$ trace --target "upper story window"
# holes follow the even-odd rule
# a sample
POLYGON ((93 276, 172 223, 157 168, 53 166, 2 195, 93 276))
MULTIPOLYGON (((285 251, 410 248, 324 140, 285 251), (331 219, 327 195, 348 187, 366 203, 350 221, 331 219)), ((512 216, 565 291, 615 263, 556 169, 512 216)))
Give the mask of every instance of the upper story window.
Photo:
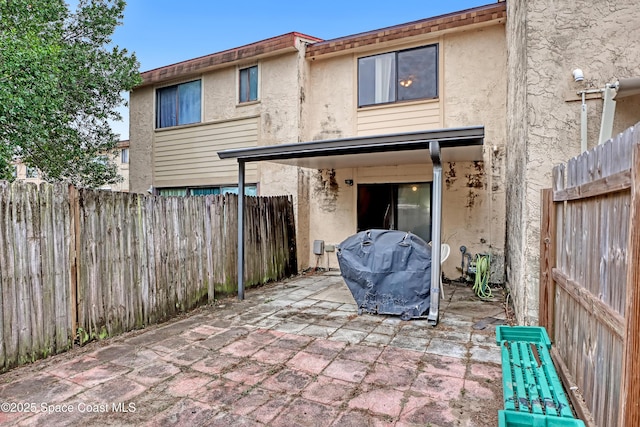
POLYGON ((239 70, 239 102, 241 103, 255 101, 258 99, 258 65, 245 68, 239 70))
POLYGON ((401 101, 421 99, 430 99, 438 97, 438 48, 436 44, 423 47, 393 52, 368 57, 358 58, 358 107, 378 104, 391 103, 401 101))
POLYGON ((120 159, 122 164, 128 164, 129 162, 129 149, 127 148, 122 148, 121 151, 120 155, 121 159, 120 159))
POLYGON ((156 128, 161 128, 194 123, 199 123, 201 120, 201 80, 197 80, 189 82, 157 89, 156 94, 156 128))

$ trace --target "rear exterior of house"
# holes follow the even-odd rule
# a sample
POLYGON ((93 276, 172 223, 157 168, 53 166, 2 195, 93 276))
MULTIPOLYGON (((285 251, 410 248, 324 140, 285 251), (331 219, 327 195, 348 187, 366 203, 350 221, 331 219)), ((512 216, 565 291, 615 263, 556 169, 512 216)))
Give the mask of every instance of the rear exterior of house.
MULTIPOLYGON (((308 77, 301 135, 304 141, 390 134, 425 130, 457 128, 480 125, 485 129, 485 155, 475 160, 444 163, 442 240, 452 247, 452 254, 443 267, 446 278, 460 278, 461 254, 458 249, 464 245, 472 254, 489 253, 492 257, 493 270, 492 281, 503 282, 504 260, 505 213, 503 161, 506 141, 506 82, 503 77, 506 68, 505 3, 492 5, 310 45, 306 49, 308 77)), ((357 231, 373 228, 397 229, 411 231, 427 241, 431 240, 432 165, 429 158, 416 157, 414 164, 395 164, 391 158, 387 164, 326 170, 309 170, 309 241, 322 240, 327 244, 335 244, 357 231)), ((320 266, 337 267, 336 256, 330 254, 320 259, 320 266)), ((308 254, 312 266, 316 263, 311 247, 308 254)))
MULTIPOLYGON (((300 84, 304 45, 317 39, 295 33, 289 34, 142 73, 143 83, 132 91, 130 105, 130 133, 132 155, 131 184, 132 191, 145 192, 152 186, 155 193, 162 195, 192 195, 215 194, 237 190, 237 173, 234 161, 221 161, 215 153, 221 149, 275 144, 284 141, 297 141, 300 118, 300 84)), ((247 168, 248 195, 260 192, 260 171, 255 164, 247 168)))
MULTIPOLYGON (((443 270, 448 278, 461 277, 459 247, 465 245, 471 253, 491 253, 493 282, 504 281, 505 212, 503 164, 506 140, 506 71, 505 3, 496 4, 329 41, 293 33, 142 73, 144 82, 130 94, 131 190, 166 195, 213 194, 237 190, 238 171, 234 160, 220 160, 215 153, 227 149, 472 126, 485 126, 484 155, 472 161, 446 163, 443 202, 443 240, 454 249, 443 270)), ((288 166, 266 162, 246 164, 247 194, 271 195, 293 194, 296 212, 299 265, 338 268, 334 251, 318 257, 313 253, 313 241, 323 240, 328 248, 361 229, 390 228, 411 231, 430 241, 431 217, 432 165, 429 158, 416 158, 414 164, 388 162, 374 166, 322 169, 288 166)))

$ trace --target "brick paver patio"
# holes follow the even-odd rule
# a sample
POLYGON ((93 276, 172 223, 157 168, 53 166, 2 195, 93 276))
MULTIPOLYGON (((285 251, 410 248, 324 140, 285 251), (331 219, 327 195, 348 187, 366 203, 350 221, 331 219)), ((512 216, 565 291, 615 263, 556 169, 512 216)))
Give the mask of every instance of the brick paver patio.
POLYGON ((497 426, 497 410, 502 407, 500 357, 491 319, 505 319, 502 303, 479 301, 467 286, 444 285, 447 299, 442 301, 440 323, 434 329, 424 320, 401 321, 397 316, 357 315, 355 305, 341 277, 333 271, 323 275, 305 276, 247 291, 245 300, 224 299, 213 306, 204 307, 181 319, 96 343, 0 375, 0 425, 39 425, 260 426, 497 426))

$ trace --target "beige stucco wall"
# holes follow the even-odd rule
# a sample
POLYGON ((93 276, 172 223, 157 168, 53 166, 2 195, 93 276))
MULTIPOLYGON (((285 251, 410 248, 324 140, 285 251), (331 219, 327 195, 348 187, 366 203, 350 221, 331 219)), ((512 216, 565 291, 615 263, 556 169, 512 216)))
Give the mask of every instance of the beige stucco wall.
MULTIPOLYGON (((267 145, 286 144, 300 142, 301 111, 305 93, 300 89, 304 87, 305 71, 304 49, 303 42, 298 41, 298 52, 274 58, 264 63, 260 77, 262 83, 260 96, 262 101, 260 115, 261 120, 259 145, 267 145)), ((266 196, 277 195, 292 195, 296 222, 298 259, 305 259, 308 248, 308 172, 297 167, 267 162, 261 162, 258 166, 259 193, 266 196)), ((299 264, 299 268, 305 268, 304 264, 299 264)))
MULTIPOLYGON (((513 294, 518 322, 536 324, 538 316, 540 190, 551 186, 550 177, 553 165, 563 162, 578 154, 580 149, 580 103, 574 92, 584 88, 601 88, 619 78, 640 76, 640 29, 637 2, 633 0, 623 0, 614 2, 531 0, 508 2, 507 38, 509 55, 508 75, 509 89, 508 96, 509 112, 508 137, 509 141, 507 175, 510 179, 507 196, 508 282, 513 294), (585 75, 585 82, 574 83, 571 73, 574 68, 581 68, 585 75)), ((640 100, 636 97, 619 101, 614 126, 614 135, 640 120, 640 100)), ((588 100, 589 148, 595 144, 599 129, 602 106, 602 99, 588 100)))
MULTIPOLYGON (((472 253, 491 253, 492 276, 491 281, 502 284, 504 280, 505 239, 505 172, 504 168, 506 145, 506 83, 504 76, 506 65, 505 25, 497 25, 467 32, 449 35, 444 38, 443 91, 443 128, 451 128, 478 125, 485 126, 485 146, 483 162, 471 164, 444 164, 445 184, 443 196, 443 239, 452 246, 452 255, 446 264, 460 264, 459 247, 464 244, 472 253)), ((451 277, 452 270, 445 267, 445 274, 451 277)))
POLYGON ((526 120, 527 102, 527 68, 526 33, 526 3, 513 1, 507 4, 508 17, 507 22, 507 45, 508 59, 507 74, 508 78, 507 117, 507 132, 509 143, 506 148, 507 163, 506 168, 507 183, 506 187, 507 225, 507 255, 506 278, 511 291, 513 303, 521 317, 524 310, 526 294, 531 291, 524 285, 519 286, 518 283, 524 283, 523 278, 524 273, 522 261, 528 248, 524 245, 527 216, 527 212, 525 208, 525 185, 527 173, 526 166, 526 147, 524 143, 527 138, 528 127, 522 124, 526 120))
POLYGON ((357 83, 355 79, 357 65, 351 53, 344 55, 324 60, 314 60, 309 63, 309 76, 305 99, 305 114, 303 118, 303 139, 308 140, 320 140, 333 139, 355 135, 355 128, 356 101, 354 88, 357 83))
POLYGON ((129 191, 137 193, 145 193, 153 183, 153 156, 154 120, 155 116, 154 109, 154 89, 151 87, 136 88, 130 93, 129 112, 130 167, 129 175, 130 179, 130 184, 129 191))
MULTIPOLYGON (((414 39, 410 44, 387 46, 387 52, 436 42, 440 43, 440 101, 435 104, 441 111, 436 123, 432 116, 426 117, 423 125, 414 129, 397 129, 391 121, 386 129, 379 130, 380 134, 400 131, 484 125, 487 145, 483 162, 444 164, 445 181, 443 199, 443 241, 451 245, 452 253, 442 269, 448 278, 460 278, 460 256, 459 247, 464 244, 473 253, 491 253, 494 259, 492 280, 499 283, 504 280, 505 193, 504 160, 506 133, 506 83, 504 76, 506 65, 506 47, 504 25, 497 25, 463 32, 428 36, 419 41, 414 39)), ((357 184, 367 183, 432 182, 432 167, 427 158, 422 164, 368 168, 310 171, 310 216, 309 241, 324 240, 326 244, 337 244, 357 230, 357 184), (354 186, 345 185, 345 179, 353 179, 354 186)), ((379 46, 374 50, 310 61, 310 85, 306 92, 306 113, 303 120, 304 135, 310 140, 329 139, 358 135, 357 82, 357 57, 386 51, 379 46)), ((338 268, 335 253, 328 253, 320 261, 320 267, 338 268)), ((310 246, 308 260, 310 267, 316 266, 316 258, 310 246)), ((385 108, 375 107, 381 114, 384 118, 385 108)), ((398 104, 387 109, 397 111, 398 104)), ((420 107, 419 103, 407 103, 420 107)))

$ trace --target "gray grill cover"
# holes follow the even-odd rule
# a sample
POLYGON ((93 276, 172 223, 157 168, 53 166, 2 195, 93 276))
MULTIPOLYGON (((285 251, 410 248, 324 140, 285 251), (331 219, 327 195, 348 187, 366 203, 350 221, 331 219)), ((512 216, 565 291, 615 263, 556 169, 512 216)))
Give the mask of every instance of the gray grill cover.
POLYGON ((369 230, 360 232, 345 239, 338 247, 337 255, 342 275, 358 306, 358 313, 365 311, 371 313, 400 315, 404 320, 426 316, 430 307, 431 267, 431 249, 424 240, 413 234, 401 231, 385 230, 369 230))

